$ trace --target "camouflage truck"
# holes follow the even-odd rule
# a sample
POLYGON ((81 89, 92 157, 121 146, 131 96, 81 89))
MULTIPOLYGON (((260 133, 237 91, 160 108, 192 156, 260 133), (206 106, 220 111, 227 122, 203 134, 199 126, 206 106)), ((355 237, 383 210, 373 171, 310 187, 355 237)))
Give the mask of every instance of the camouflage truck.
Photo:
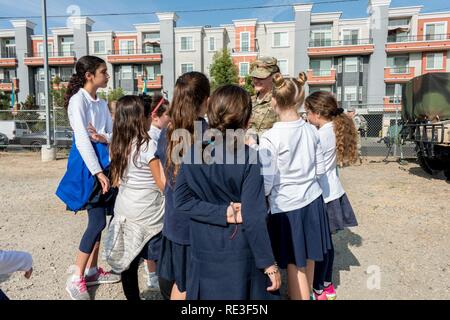
POLYGON ((423 170, 432 175, 435 171, 444 171, 445 176, 450 180, 450 73, 430 73, 415 78, 410 81, 404 86, 402 94, 402 115, 403 125, 401 133, 402 139, 406 141, 413 141, 416 145, 417 158, 419 163, 423 170))

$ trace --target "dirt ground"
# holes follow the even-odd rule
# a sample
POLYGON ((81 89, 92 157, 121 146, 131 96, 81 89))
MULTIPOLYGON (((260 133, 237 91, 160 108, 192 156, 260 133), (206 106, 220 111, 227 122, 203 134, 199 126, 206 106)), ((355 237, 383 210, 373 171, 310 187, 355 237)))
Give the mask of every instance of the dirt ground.
MULTIPOLYGON (((396 162, 385 163, 374 158, 366 160, 363 165, 346 168, 341 171, 342 180, 359 222, 358 227, 343 231, 334 236, 336 255, 334 269, 334 281, 337 287, 338 299, 450 299, 450 192, 450 185, 442 175, 432 178, 426 174, 413 161, 403 166, 396 162)), ((0 286, 11 299, 69 299, 64 289, 69 267, 73 263, 76 251, 87 222, 86 214, 82 212, 77 215, 65 211, 65 207, 54 194, 57 185, 65 170, 66 159, 43 164, 37 154, 16 154, 0 153, 0 250, 23 250, 32 253, 34 260, 34 272, 31 280, 26 280, 21 273, 0 277, 0 286)), ((93 299, 124 299, 120 284, 98 286, 90 290, 93 299)), ((145 299, 161 299, 159 293, 142 292, 145 299)), ((140 269, 141 288, 145 288, 144 272, 140 269)), ((108 266, 101 260, 100 265, 108 266)))

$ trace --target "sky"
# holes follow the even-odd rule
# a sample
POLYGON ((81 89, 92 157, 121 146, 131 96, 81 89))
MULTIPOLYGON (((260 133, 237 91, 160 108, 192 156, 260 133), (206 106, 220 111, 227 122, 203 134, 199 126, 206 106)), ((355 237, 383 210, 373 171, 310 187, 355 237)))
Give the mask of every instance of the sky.
MULTIPOLYGON (((368 0, 333 0, 233 0, 222 1, 200 0, 70 0, 47 0, 47 15, 82 15, 100 13, 159 12, 219 8, 230 8, 254 6, 288 5, 295 3, 314 3, 313 12, 328 12, 343 11, 342 19, 366 17, 368 0)), ((178 13, 179 19, 176 26, 202 26, 206 25, 215 26, 232 23, 232 20, 239 19, 256 18, 260 21, 292 21, 294 15, 291 7, 280 7, 281 8, 238 9, 227 11, 214 11, 190 13, 178 13)), ((0 29, 12 29, 12 25, 6 17, 20 17, 41 16, 41 0, 0 0, 0 29)), ((129 31, 134 30, 133 24, 157 22, 157 17, 153 14, 138 14, 140 15, 120 16, 92 17, 95 22, 93 26, 93 31, 129 31)), ((391 7, 398 7, 423 5, 422 12, 445 11, 450 11, 450 2, 446 0, 392 0, 391 7)), ((67 26, 67 18, 48 18, 48 28, 67 26)), ((34 34, 41 34, 41 19, 29 19, 37 24, 34 34)))

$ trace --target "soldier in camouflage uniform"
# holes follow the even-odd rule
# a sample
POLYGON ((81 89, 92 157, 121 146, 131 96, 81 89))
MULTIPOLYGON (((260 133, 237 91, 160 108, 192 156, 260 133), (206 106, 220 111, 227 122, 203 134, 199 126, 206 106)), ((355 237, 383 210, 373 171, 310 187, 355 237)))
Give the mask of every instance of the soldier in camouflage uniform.
POLYGON ((357 114, 356 113, 355 107, 351 106, 347 108, 347 114, 351 117, 355 125, 357 132, 357 144, 358 156, 360 160, 360 162, 362 162, 361 141, 361 132, 367 132, 368 127, 366 119, 362 116, 357 114))
POLYGON ((271 106, 272 92, 272 76, 279 71, 279 67, 277 65, 277 59, 270 57, 262 57, 253 63, 252 62, 250 73, 253 79, 253 83, 257 94, 252 97, 252 106, 253 104, 252 114, 249 127, 249 133, 255 138, 256 135, 260 135, 266 131, 272 128, 273 124, 279 119, 271 106))

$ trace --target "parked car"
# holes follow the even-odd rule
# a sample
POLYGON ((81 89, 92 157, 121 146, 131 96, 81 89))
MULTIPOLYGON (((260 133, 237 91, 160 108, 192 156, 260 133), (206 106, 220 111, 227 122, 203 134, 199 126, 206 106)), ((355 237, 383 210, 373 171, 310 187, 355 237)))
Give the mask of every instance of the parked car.
POLYGON ((0 150, 6 149, 6 147, 7 147, 9 143, 9 139, 8 138, 5 134, 1 133, 0 134, 0 150))
MULTIPOLYGON (((46 132, 36 132, 38 133, 26 134, 20 138, 20 144, 24 146, 32 146, 31 150, 38 151, 41 149, 41 146, 47 144, 47 137, 46 132)), ((54 145, 62 147, 71 147, 72 143, 73 135, 73 131, 70 129, 56 129, 55 134, 56 142, 52 136, 51 140, 54 145)))
POLYGON ((1 121, 0 122, 0 132, 8 137, 9 142, 14 143, 20 142, 19 141, 20 137, 21 137, 26 134, 30 134, 32 132, 31 131, 27 123, 27 122, 19 120, 3 120, 1 121))

